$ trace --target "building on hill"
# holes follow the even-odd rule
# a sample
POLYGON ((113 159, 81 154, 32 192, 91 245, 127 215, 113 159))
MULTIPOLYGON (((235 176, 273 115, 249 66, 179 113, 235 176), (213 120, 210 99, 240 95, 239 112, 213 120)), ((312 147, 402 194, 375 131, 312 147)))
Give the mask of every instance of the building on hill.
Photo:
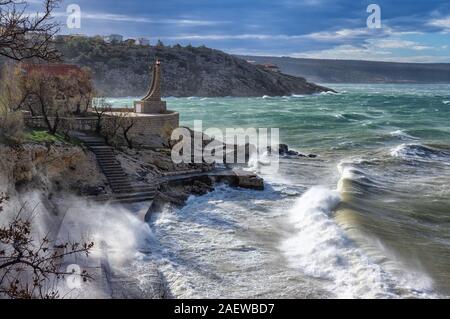
POLYGON ((107 43, 122 43, 123 41, 123 36, 118 34, 112 34, 104 37, 104 41, 107 43))
POLYGON ((135 40, 135 44, 137 45, 148 46, 150 45, 150 40, 146 38, 140 37, 135 40))

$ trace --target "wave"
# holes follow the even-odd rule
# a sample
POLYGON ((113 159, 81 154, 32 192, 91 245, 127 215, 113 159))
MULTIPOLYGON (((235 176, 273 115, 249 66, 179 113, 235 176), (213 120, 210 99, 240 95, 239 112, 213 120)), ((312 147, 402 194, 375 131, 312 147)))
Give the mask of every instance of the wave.
POLYGON ((289 219, 296 232, 282 243, 281 248, 292 267, 299 269, 307 275, 328 281, 327 290, 331 291, 337 298, 386 297, 394 297, 394 295, 386 289, 388 278, 379 265, 372 263, 348 237, 335 221, 333 217, 333 211, 341 200, 338 192, 321 187, 313 187, 299 198, 289 214, 289 219))
POLYGON ((442 103, 448 105, 450 105, 450 100, 443 100, 442 103))
POLYGON ((358 113, 353 113, 338 113, 333 116, 339 119, 344 119, 348 121, 355 122, 365 120, 369 120, 372 118, 369 116, 364 114, 358 113))
POLYGON ((420 138, 410 135, 401 130, 395 130, 397 131, 390 132, 390 135, 394 137, 398 137, 401 140, 420 140, 420 138))
POLYGON ((370 169, 382 159, 371 159, 353 158, 341 162, 338 166, 340 177, 337 190, 332 190, 322 187, 313 187, 299 198, 289 212, 289 222, 295 228, 289 237, 282 242, 281 249, 288 261, 290 266, 300 270, 309 276, 324 280, 325 288, 338 298, 392 298, 407 297, 434 298, 433 281, 420 267, 413 269, 404 265, 394 252, 385 247, 375 233, 364 231, 362 227, 366 223, 373 223, 376 218, 383 218, 377 214, 377 202, 372 206, 368 198, 386 198, 382 193, 389 192, 390 184, 385 181, 383 176, 370 169), (367 220, 366 214, 371 215, 367 220))
POLYGON ((340 95, 340 92, 326 91, 322 92, 320 92, 319 95, 340 95))
POLYGON ((443 151, 439 150, 419 144, 402 144, 391 149, 390 153, 391 157, 400 158, 407 161, 443 161, 447 162, 450 158, 450 154, 443 151))

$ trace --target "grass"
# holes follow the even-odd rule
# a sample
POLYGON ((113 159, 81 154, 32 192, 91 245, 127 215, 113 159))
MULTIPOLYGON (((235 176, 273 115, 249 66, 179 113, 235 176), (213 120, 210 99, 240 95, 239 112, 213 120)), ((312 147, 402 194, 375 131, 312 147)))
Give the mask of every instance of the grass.
POLYGON ((24 135, 24 139, 26 142, 43 143, 56 143, 56 142, 73 144, 76 145, 80 145, 80 141, 73 139, 66 139, 63 135, 59 134, 51 135, 48 131, 44 130, 27 130, 24 135))

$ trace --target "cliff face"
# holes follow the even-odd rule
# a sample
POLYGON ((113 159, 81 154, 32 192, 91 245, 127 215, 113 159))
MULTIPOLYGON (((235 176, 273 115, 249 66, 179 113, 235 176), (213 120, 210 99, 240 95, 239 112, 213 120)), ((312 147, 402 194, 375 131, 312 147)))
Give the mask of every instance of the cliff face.
POLYGON ((66 63, 72 63, 91 68, 93 72, 95 84, 100 93, 105 96, 141 96, 145 94, 150 82, 150 74, 149 67, 156 58, 162 60, 162 89, 165 96, 185 97, 190 96, 218 97, 223 96, 279 96, 295 94, 311 94, 329 90, 308 82, 303 78, 272 72, 251 64, 242 59, 233 56, 220 51, 204 47, 157 47, 139 46, 125 43, 119 44, 107 44, 97 39, 80 39, 76 38, 57 43, 58 48, 62 51, 66 63))
POLYGON ((105 184, 103 175, 98 171, 95 159, 92 155, 85 152, 79 147, 68 145, 56 145, 26 144, 19 146, 12 147, 6 146, 0 144, 0 192, 4 192, 14 194, 19 190, 22 192, 33 191, 37 191, 48 194, 54 191, 59 191, 72 192, 76 194, 84 193, 86 189, 96 187, 101 187, 105 184))

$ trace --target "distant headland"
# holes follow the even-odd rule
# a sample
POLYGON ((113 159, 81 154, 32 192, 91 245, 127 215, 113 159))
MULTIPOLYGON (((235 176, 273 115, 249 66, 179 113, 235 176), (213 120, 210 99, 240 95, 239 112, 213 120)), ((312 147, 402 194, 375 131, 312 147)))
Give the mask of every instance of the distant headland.
POLYGON ((295 94, 313 94, 332 90, 307 81, 302 77, 284 74, 263 66, 255 65, 244 60, 217 50, 202 46, 198 47, 177 45, 171 46, 166 46, 159 42, 155 45, 141 44, 134 41, 107 41, 100 37, 67 36, 56 38, 57 49, 62 52, 65 63, 76 64, 83 67, 89 67, 92 71, 95 85, 102 95, 114 97, 127 96, 142 96, 146 93, 147 85, 149 81, 148 61, 159 59, 164 63, 164 71, 161 75, 165 96, 185 97, 194 96, 213 97, 236 96, 283 96, 295 94))
POLYGON ((260 56, 238 56, 241 58, 251 61, 256 64, 268 64, 275 65, 281 72, 295 76, 300 75, 310 81, 321 83, 373 83, 412 84, 445 84, 450 83, 450 63, 410 63, 350 60, 315 59, 303 58, 260 56))

